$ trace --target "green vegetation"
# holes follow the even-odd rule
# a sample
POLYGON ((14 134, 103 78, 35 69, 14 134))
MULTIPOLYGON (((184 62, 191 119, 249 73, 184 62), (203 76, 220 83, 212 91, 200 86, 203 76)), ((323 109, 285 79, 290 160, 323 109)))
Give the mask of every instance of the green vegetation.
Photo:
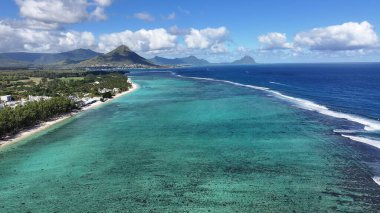
POLYGON ((36 101, 30 102, 23 106, 16 106, 15 108, 7 107, 0 110, 0 139, 8 134, 13 134, 25 128, 35 125, 41 121, 45 121, 51 118, 62 114, 67 113, 77 108, 74 102, 69 99, 65 97, 55 97, 48 100, 36 101))
POLYGON ((87 72, 81 71, 73 72, 63 71, 59 72, 55 71, 4 71, 0 73, 0 95, 12 95, 16 100, 20 100, 22 98, 26 98, 30 95, 39 96, 51 96, 51 97, 75 95, 79 97, 87 93, 91 96, 100 96, 98 89, 107 88, 111 89, 115 88, 119 88, 121 92, 128 90, 131 86, 124 72, 87 72))
POLYGON ((81 67, 87 67, 95 65, 103 65, 105 64, 113 66, 135 65, 141 65, 149 67, 158 67, 150 61, 142 57, 136 53, 130 50, 127 46, 123 45, 122 45, 110 52, 103 55, 98 55, 98 56, 82 62, 78 64, 81 67))
POLYGON ((63 81, 78 80, 82 80, 85 78, 83 77, 61 77, 63 78, 58 78, 63 81))
POLYGON ((7 106, 0 110, 0 138, 17 132, 24 128, 29 127, 41 122, 71 111, 80 107, 74 102, 85 96, 90 97, 98 96, 103 98, 112 98, 112 89, 117 88, 119 92, 127 91, 132 86, 124 72, 102 72, 96 71, 92 72, 76 71, 78 72, 66 71, 2 71, 0 74, 0 95, 12 95, 13 99, 17 101, 24 99, 28 99, 29 95, 34 96, 47 96, 53 98, 41 101, 31 101, 23 105, 19 102, 16 107, 11 107, 7 106), (100 93, 102 89, 107 89, 106 93, 100 93))

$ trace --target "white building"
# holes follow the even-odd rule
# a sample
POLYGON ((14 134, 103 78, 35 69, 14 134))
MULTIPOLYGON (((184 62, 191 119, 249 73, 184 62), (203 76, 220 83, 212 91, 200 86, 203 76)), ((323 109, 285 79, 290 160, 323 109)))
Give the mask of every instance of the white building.
POLYGON ((85 106, 95 103, 97 100, 90 98, 84 98, 82 99, 84 106, 85 106))
POLYGON ((113 92, 112 91, 111 89, 104 88, 102 89, 98 89, 98 92, 101 94, 109 92, 113 92))
POLYGON ((113 93, 115 93, 115 94, 120 92, 120 89, 118 88, 113 88, 113 93))
POLYGON ((12 101, 12 96, 10 95, 4 95, 6 96, 1 96, 1 101, 4 102, 8 102, 12 101))
POLYGON ((29 95, 28 97, 29 101, 36 101, 47 100, 51 99, 51 97, 45 96, 35 96, 29 95))

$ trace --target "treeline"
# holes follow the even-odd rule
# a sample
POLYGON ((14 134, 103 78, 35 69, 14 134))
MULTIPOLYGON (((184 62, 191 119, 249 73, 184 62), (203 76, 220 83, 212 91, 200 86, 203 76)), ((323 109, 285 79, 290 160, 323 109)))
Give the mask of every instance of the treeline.
POLYGON ((0 110, 0 138, 3 138, 8 135, 16 133, 25 128, 30 127, 39 123, 39 122, 46 121, 50 118, 58 116, 62 114, 70 112, 74 109, 76 109, 75 103, 68 98, 64 97, 55 97, 48 100, 44 100, 40 101, 30 102, 23 106, 18 106, 14 108, 6 107, 0 110))
POLYGON ((55 70, 50 71, 46 70, 42 71, 27 71, 23 70, 25 71, 0 71, 0 81, 12 80, 10 81, 29 79, 27 78, 34 77, 49 78, 49 79, 74 77, 84 77, 90 74, 94 75, 98 75, 119 74, 125 74, 130 72, 128 71, 114 71, 110 72, 102 71, 53 71, 55 70))
POLYGON ((47 96, 55 97, 56 96, 64 96, 75 95, 80 96, 87 93, 93 96, 99 96, 98 89, 107 88, 109 89, 118 88, 122 91, 128 90, 131 86, 128 82, 128 78, 124 72, 85 72, 73 73, 71 72, 55 73, 37 71, 35 72, 26 72, 18 73, 18 75, 12 75, 8 73, 0 73, 0 95, 12 95, 17 100, 28 97, 28 95, 47 96), (41 80, 33 81, 32 78, 37 78, 41 80), (12 79, 12 81, 8 80, 12 79))
POLYGON ((122 91, 127 91, 132 85, 128 81, 128 77, 122 74, 116 73, 109 73, 106 75, 97 75, 89 74, 85 76, 82 80, 69 80, 65 81, 60 79, 46 80, 42 79, 40 83, 29 88, 27 88, 28 94, 33 95, 38 95, 53 96, 62 96, 77 95, 89 93, 92 96, 99 96, 98 89, 108 88, 109 89, 118 88, 122 91))

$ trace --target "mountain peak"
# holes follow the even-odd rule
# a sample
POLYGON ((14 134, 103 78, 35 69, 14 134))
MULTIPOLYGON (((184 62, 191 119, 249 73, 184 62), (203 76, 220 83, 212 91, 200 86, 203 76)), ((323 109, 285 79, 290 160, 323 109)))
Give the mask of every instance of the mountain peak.
POLYGON ((115 49, 110 52, 109 52, 104 55, 113 56, 117 56, 115 55, 123 56, 127 56, 133 53, 135 53, 131 50, 130 50, 128 46, 124 45, 121 45, 119 46, 115 49))
POLYGON ((233 62, 231 63, 234 64, 240 64, 245 65, 250 64, 254 64, 256 63, 253 57, 247 55, 245 56, 240 59, 233 62))
POLYGON ((156 65, 131 50, 125 45, 120 45, 120 46, 110 52, 107 53, 103 55, 100 55, 96 57, 81 63, 82 66, 99 65, 105 64, 115 66, 131 65, 136 64, 151 66, 156 66, 156 65))
POLYGON ((130 52, 131 51, 129 47, 125 45, 121 45, 119 46, 115 49, 114 50, 114 51, 123 52, 130 52))
POLYGON ((241 59, 254 59, 250 56, 246 55, 241 59))
POLYGON ((206 60, 202 59, 200 59, 192 55, 191 56, 180 58, 176 58, 172 59, 160 57, 157 56, 151 59, 154 63, 162 65, 190 65, 197 66, 206 65, 210 63, 206 60))

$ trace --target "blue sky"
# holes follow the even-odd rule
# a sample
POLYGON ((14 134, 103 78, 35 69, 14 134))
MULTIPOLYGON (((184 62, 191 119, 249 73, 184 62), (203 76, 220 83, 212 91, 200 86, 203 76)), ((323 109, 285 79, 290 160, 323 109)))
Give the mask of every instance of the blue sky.
POLYGON ((0 52, 20 51, 35 52, 56 52, 79 48, 88 48, 105 53, 119 44, 126 44, 143 56, 150 57, 157 55, 171 57, 194 55, 217 62, 236 59, 245 55, 251 55, 259 61, 267 63, 286 62, 380 61, 379 41, 380 15, 380 1, 372 0, 345 0, 318 1, 304 0, 276 0, 254 1, 243 0, 227 1, 198 1, 144 0, 133 1, 123 0, 2 0, 0 4, 0 52))

